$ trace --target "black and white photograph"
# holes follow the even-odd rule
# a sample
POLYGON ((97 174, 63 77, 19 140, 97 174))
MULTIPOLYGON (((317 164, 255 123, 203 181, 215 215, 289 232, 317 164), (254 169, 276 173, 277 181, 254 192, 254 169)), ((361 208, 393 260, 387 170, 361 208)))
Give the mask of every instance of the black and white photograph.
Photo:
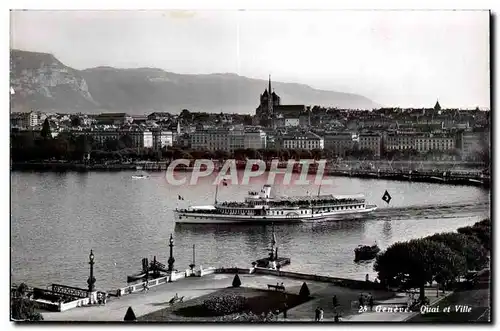
POLYGON ((14 324, 37 323, 202 323, 329 324, 392 323, 407 324, 492 323, 492 144, 492 41, 494 13, 489 10, 413 10, 163 9, 65 10, 55 9, 11 9, 9 34, 10 290, 10 322, 14 324))

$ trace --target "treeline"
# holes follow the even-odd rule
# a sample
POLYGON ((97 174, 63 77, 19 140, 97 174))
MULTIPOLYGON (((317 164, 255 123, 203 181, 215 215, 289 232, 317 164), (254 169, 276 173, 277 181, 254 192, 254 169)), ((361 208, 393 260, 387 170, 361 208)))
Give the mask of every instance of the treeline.
POLYGON ((470 271, 479 271, 488 265, 491 246, 491 219, 486 219, 471 226, 460 228, 456 232, 440 233, 420 239, 411 240, 407 242, 399 242, 394 244, 376 258, 374 270, 378 272, 378 277, 381 283, 387 286, 406 290, 414 288, 420 288, 420 301, 425 303, 425 285, 435 282, 442 288, 451 288, 462 278, 467 277, 470 271))

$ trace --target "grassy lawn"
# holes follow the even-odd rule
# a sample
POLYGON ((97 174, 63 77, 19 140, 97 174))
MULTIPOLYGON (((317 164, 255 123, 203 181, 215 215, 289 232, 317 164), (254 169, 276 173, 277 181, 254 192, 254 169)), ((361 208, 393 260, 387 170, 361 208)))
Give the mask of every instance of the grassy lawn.
MULTIPOLYGON (((195 322, 216 321, 218 316, 210 316, 202 306, 204 301, 211 298, 229 295, 234 295, 241 296, 247 299, 248 309, 255 314, 267 313, 270 311, 282 311, 285 300, 285 295, 281 292, 251 288, 241 287, 239 288, 225 288, 203 296, 169 306, 149 314, 139 317, 138 321, 161 321, 184 322, 195 322)), ((295 294, 286 293, 286 300, 288 310, 306 301, 295 294)))

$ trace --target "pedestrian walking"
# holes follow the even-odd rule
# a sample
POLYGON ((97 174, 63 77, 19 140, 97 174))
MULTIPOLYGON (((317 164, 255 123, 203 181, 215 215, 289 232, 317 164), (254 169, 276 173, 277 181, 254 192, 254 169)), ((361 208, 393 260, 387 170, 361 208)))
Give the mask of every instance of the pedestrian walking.
POLYGON ((363 307, 364 305, 364 297, 362 293, 361 292, 359 299, 359 303, 360 307, 363 307))
POLYGON ((370 311, 373 311, 374 302, 373 298, 374 297, 370 295, 369 300, 370 311))
POLYGON ((284 304, 283 315, 284 319, 288 318, 287 317, 287 311, 288 307, 286 303, 284 304))
POLYGON ((322 308, 320 308, 319 321, 323 321, 324 316, 324 312, 322 308))
POLYGON ((319 321, 320 315, 320 309, 318 306, 315 311, 315 321, 319 321))

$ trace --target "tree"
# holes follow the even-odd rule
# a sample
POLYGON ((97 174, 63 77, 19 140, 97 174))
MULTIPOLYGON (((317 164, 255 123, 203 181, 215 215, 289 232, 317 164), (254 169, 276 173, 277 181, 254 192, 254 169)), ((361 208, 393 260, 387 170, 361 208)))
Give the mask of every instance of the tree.
POLYGON ((240 287, 241 285, 241 281, 237 273, 234 278, 232 283, 232 287, 240 287))
POLYGON ((314 149, 310 152, 312 152, 312 155, 315 160, 319 160, 322 159, 323 155, 324 155, 324 151, 320 149, 314 149))
POLYGON ((287 161, 292 157, 290 151, 288 150, 283 150, 279 152, 281 153, 280 154, 283 159, 283 160, 287 161))
POLYGON ((91 136, 85 135, 81 135, 77 137, 76 136, 75 142, 74 155, 74 159, 81 160, 86 154, 91 152, 92 148, 93 139, 91 136))
POLYGON ((50 125, 48 118, 46 118, 43 124, 41 132, 41 136, 45 139, 49 139, 52 138, 51 132, 50 125))
POLYGON ((134 143, 133 138, 128 134, 124 134, 126 135, 122 135, 118 140, 118 147, 119 149, 130 148, 134 147, 134 143))
POLYGON ((299 158, 302 159, 312 159, 313 157, 313 153, 312 155, 311 151, 304 149, 303 149, 299 151, 299 158))
POLYGON ((247 148, 245 151, 245 155, 250 159, 256 159, 260 158, 258 151, 252 148, 247 148))
POLYGON ((304 282, 301 287, 299 293, 299 297, 304 298, 308 298, 310 296, 310 292, 308 287, 306 283, 304 282))
POLYGON ((491 224, 489 218, 488 220, 484 220, 475 224, 471 226, 460 228, 456 231, 459 233, 477 238, 484 248, 491 252, 491 226, 488 226, 488 224, 491 224))
POLYGON ((119 143, 118 139, 113 138, 105 140, 103 145, 104 145, 105 150, 110 151, 117 151, 119 148, 119 143))
POLYGON ((42 321, 43 317, 40 313, 35 311, 35 303, 28 299, 26 296, 28 290, 28 286, 24 283, 21 283, 15 292, 11 293, 11 318, 18 320, 38 321, 42 321))
POLYGON ((71 117, 71 126, 76 127, 80 126, 81 124, 81 120, 79 116, 75 116, 71 117))
POLYGON ((124 317, 124 321, 128 322, 135 321, 137 320, 136 316, 131 306, 129 306, 124 317))
POLYGON ((418 239, 407 242, 399 242, 392 245, 383 253, 377 256, 374 268, 378 273, 378 277, 381 282, 387 286, 401 287, 407 289, 416 287, 420 288, 420 297, 422 301, 425 296, 424 285, 440 278, 448 280, 466 273, 466 263, 464 258, 442 243, 426 239, 418 239))
POLYGON ((244 115, 243 118, 243 124, 248 126, 251 125, 252 125, 253 120, 251 115, 244 115))
POLYGON ((457 253, 465 258, 468 270, 479 270, 487 263, 487 252, 476 237, 464 235, 466 234, 448 232, 450 233, 441 233, 426 237, 427 239, 443 243, 457 253))
POLYGON ((230 157, 230 153, 226 151, 222 150, 216 150, 214 153, 215 158, 222 161, 228 159, 230 157))
POLYGON ((192 119, 192 115, 189 110, 185 109, 183 109, 180 114, 179 117, 182 119, 186 120, 190 120, 192 119))

